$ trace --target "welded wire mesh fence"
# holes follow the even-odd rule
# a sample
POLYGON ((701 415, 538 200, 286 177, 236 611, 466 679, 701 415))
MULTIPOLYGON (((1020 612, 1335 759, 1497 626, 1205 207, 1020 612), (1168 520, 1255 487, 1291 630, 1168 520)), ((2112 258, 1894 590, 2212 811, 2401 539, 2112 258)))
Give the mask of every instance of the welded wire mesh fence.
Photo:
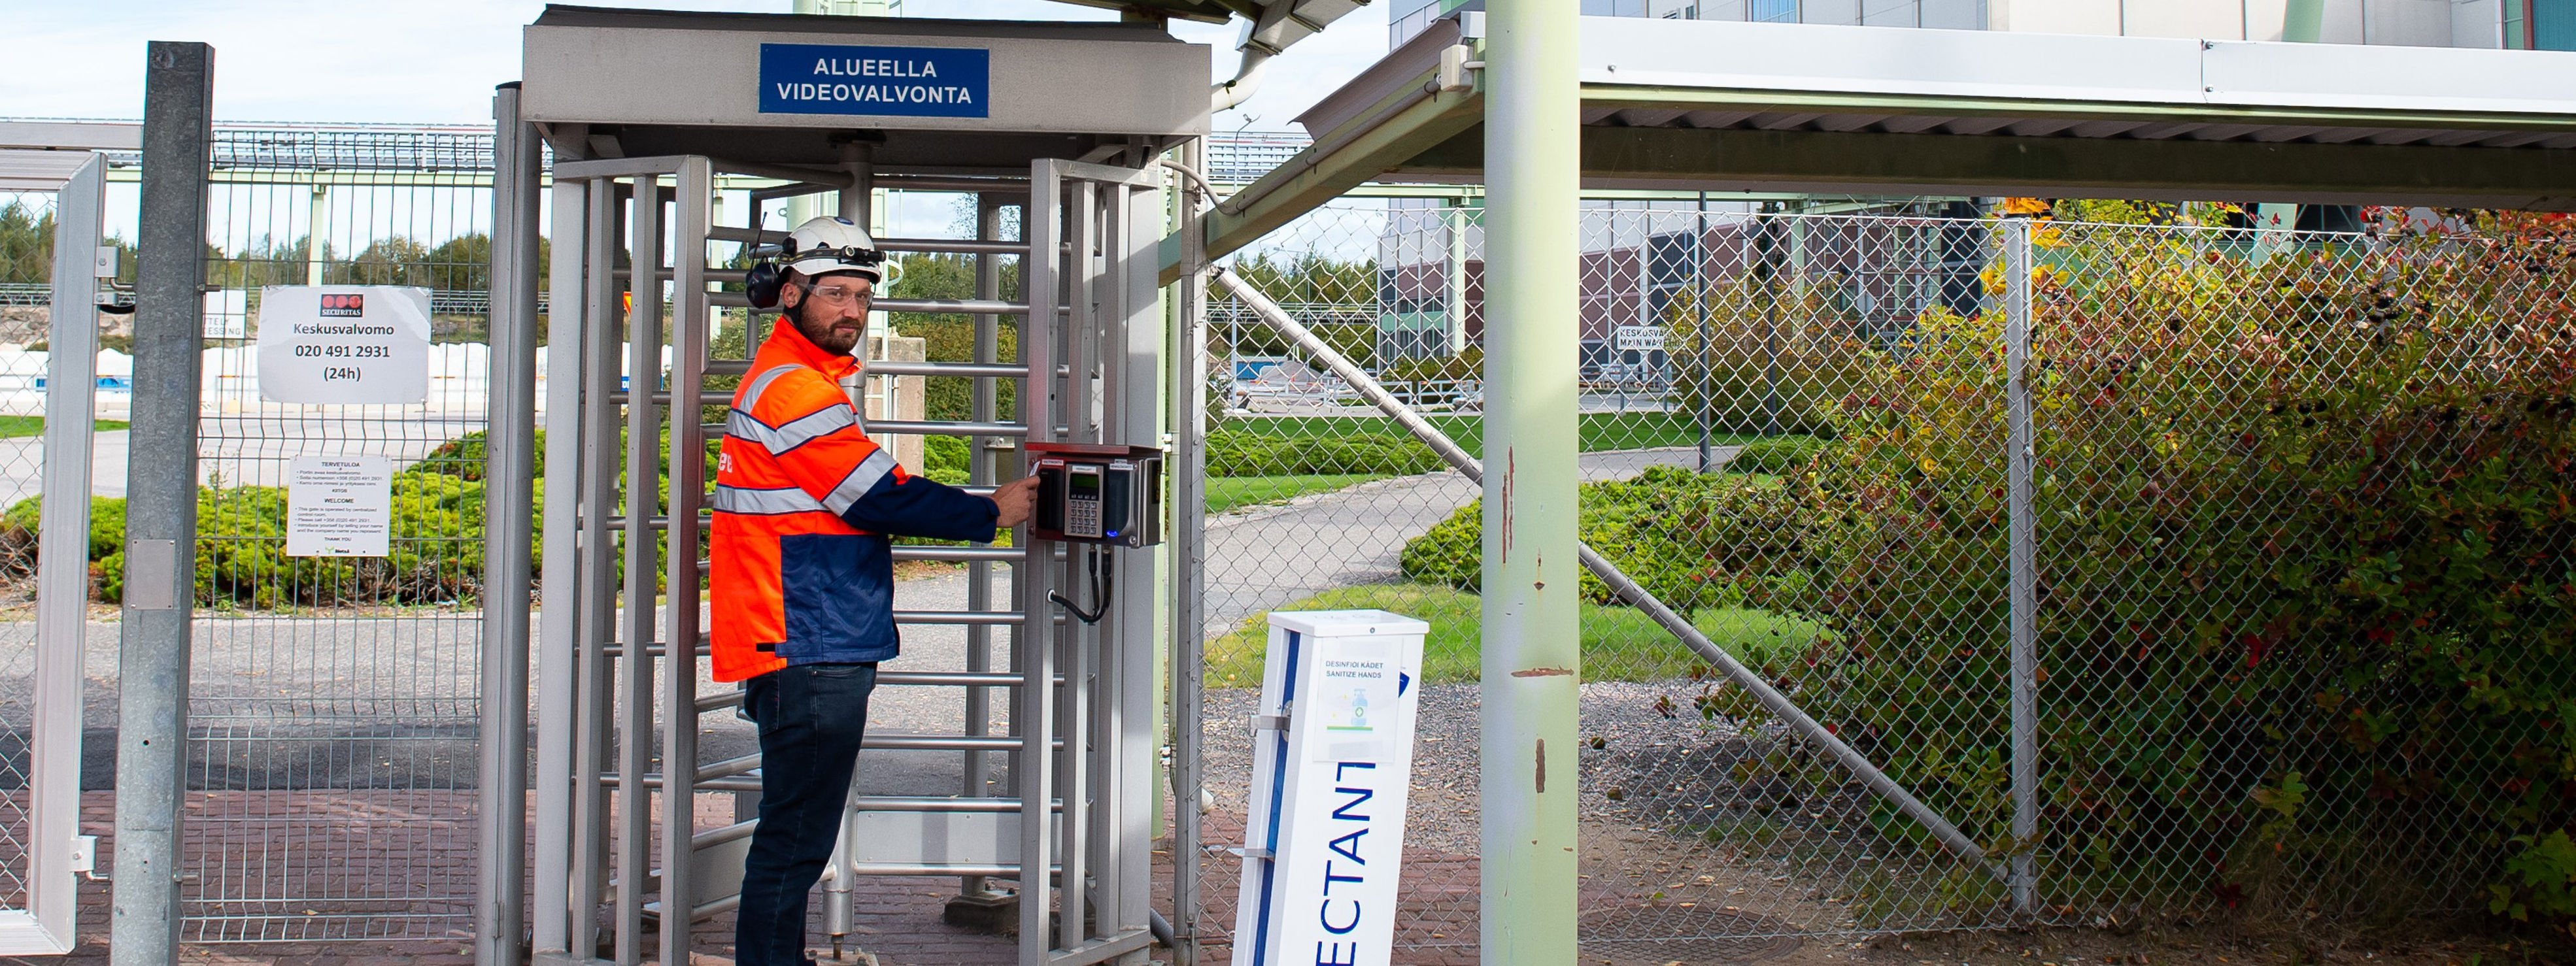
POLYGON ((202 419, 197 602, 201 614, 192 679, 185 942, 420 938, 470 933, 474 886, 473 786, 482 567, 482 447, 489 392, 484 303, 434 305, 427 399, 402 405, 313 405, 272 402, 258 383, 264 285, 395 285, 481 295, 489 265, 489 135, 221 130, 213 178, 202 419), (288 555, 288 486, 300 459, 373 456, 392 470, 389 551, 384 557, 336 558, 288 555))
MULTIPOLYGON (((1583 618, 1582 936, 1588 960, 1689 962, 1791 936, 2237 912, 2294 929, 2532 900, 2520 871, 2543 861, 2569 821, 2562 710, 2571 686, 2570 396, 2576 338, 2562 225, 2375 215, 2367 234, 2235 230, 2225 209, 2075 205, 2058 221, 1593 206, 1584 215, 1579 320, 1583 538, 1984 848, 1993 864, 1961 860, 1588 575, 1583 618), (2012 774, 2014 645, 2024 646, 2038 771, 2018 808, 2012 774), (2029 412, 2028 497, 2010 479, 2015 396, 2029 412), (2028 580, 2015 600, 2014 516, 2027 522, 2028 580), (2018 910, 2005 873, 2026 855, 2031 893, 2018 910)), ((1476 935, 1477 490, 1218 292, 1211 295, 1208 581, 1210 842, 1237 841, 1265 610, 1380 606, 1431 622, 1398 943, 1418 959, 1469 958, 1476 935)), ((1476 210, 1342 201, 1234 259, 1237 271, 1476 452, 1479 363, 1481 249, 1476 210)), ((1208 926, 1232 923, 1231 860, 1212 860, 1208 926)))

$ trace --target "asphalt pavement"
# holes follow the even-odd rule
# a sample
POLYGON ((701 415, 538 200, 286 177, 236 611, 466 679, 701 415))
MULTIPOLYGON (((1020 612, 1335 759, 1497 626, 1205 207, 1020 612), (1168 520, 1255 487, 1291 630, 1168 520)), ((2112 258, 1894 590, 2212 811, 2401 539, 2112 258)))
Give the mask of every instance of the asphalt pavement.
MULTIPOLYGON (((480 615, 475 611, 420 611, 383 616, 201 616, 192 657, 192 787, 209 789, 340 788, 464 788, 473 785, 480 615)), ((1453 471, 1385 480, 1215 517, 1207 527, 1207 634, 1221 634, 1243 620, 1334 587, 1396 580, 1402 544, 1477 497, 1479 490, 1453 471)), ((119 624, 94 620, 87 625, 84 677, 84 787, 112 788, 119 624)), ((960 734, 964 728, 963 688, 889 685, 877 691, 869 718, 879 734, 960 734)), ((956 752, 870 751, 862 755, 862 787, 880 794, 946 795, 964 788, 963 756, 956 752)), ((905 627, 902 655, 884 670, 964 670, 967 634, 962 626, 905 627)), ((964 569, 900 581, 894 606, 907 610, 959 610, 966 606, 968 574, 964 569)), ((1695 466, 1697 451, 1685 448, 1586 454, 1583 465, 1587 480, 1626 478, 1655 465, 1695 466)), ((0 696, 30 694, 32 624, 0 622, 0 696)), ((701 758, 710 762, 757 749, 750 724, 721 711, 702 717, 701 758)), ((23 767, 28 705, 0 697, 0 784, 11 783, 23 767)), ((561 699, 560 684, 537 678, 531 696, 540 706, 561 699)), ((995 692, 990 733, 1005 733, 1006 692, 995 692)), ((992 567, 996 598, 1007 595, 1007 566, 992 567)), ((732 689, 707 679, 701 665, 700 694, 732 689)))
MULTIPOLYGON (((208 416, 201 421, 199 469, 200 482, 228 485, 283 486, 293 458, 308 455, 382 455, 392 459, 398 469, 419 460, 447 442, 485 427, 480 417, 371 418, 347 416, 243 416, 208 416)), ((0 508, 40 492, 44 452, 42 436, 0 438, 0 508)), ((120 498, 126 493, 130 433, 113 429, 93 435, 92 494, 120 498)))

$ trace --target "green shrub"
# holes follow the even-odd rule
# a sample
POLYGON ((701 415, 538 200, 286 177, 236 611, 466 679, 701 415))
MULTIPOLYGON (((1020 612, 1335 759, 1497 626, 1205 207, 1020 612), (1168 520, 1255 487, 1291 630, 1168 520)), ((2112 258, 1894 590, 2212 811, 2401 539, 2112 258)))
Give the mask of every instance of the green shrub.
MULTIPOLYGON (((1840 443, 1789 481, 1818 557, 1812 581, 1789 604, 1829 628, 1829 644, 1792 676, 1805 703, 1925 803, 1995 850, 2037 849, 2042 887, 2063 896, 2144 895, 2257 909, 2381 909, 2464 901, 2449 883, 2493 881, 2576 819, 2576 578, 2576 484, 2576 325, 2560 281, 2576 263, 2559 244, 2408 244, 2252 262, 2172 234, 2138 231, 2059 238, 2048 228, 2030 373, 2038 440, 2035 469, 2042 842, 2009 838, 2006 425, 2000 317, 1926 313, 1902 356, 1875 356, 1834 417, 1840 443)), ((2548 890, 2517 882, 2501 886, 2528 910, 2555 916, 2548 890)), ((1886 830, 1921 840, 1911 826, 1881 812, 1886 830)))
MULTIPOLYGON (((112 553, 125 542, 125 500, 121 498, 93 496, 91 500, 89 534, 89 561, 98 561, 112 553)), ((32 562, 35 558, 32 543, 40 521, 41 496, 25 498, 10 506, 0 517, 0 526, 15 532, 24 531, 30 542, 27 559, 32 562)))
POLYGON ((1745 444, 1723 467, 1724 472, 1785 476, 1802 468, 1831 446, 1831 441, 1809 436, 1781 436, 1759 439, 1745 444))
MULTIPOLYGON (((484 478, 487 465, 486 431, 476 431, 441 444, 401 472, 408 474, 433 474, 450 476, 469 481, 479 481, 484 478)), ((544 458, 545 434, 543 429, 535 429, 531 445, 533 474, 541 478, 545 473, 544 458)), ((667 457, 667 431, 664 436, 667 457)))
MULTIPOLYGON (((1768 606, 1786 589, 1803 585, 1809 555, 1793 504, 1781 488, 1732 475, 1702 475, 1683 468, 1658 466, 1628 481, 1583 484, 1580 491, 1580 538, 1673 609, 1686 613, 1702 608, 1768 606)), ((1404 546, 1398 560, 1407 579, 1476 592, 1481 586, 1481 500, 1459 510, 1404 546)), ((1595 604, 1618 603, 1610 588, 1586 571, 1582 576, 1582 599, 1595 604)))
MULTIPOLYGON (((390 553, 382 558, 316 558, 286 556, 287 498, 283 487, 247 486, 199 489, 196 603, 209 608, 430 604, 463 602, 478 597, 483 575, 483 488, 480 483, 434 472, 404 472, 393 478, 390 553)), ((102 600, 121 601, 124 555, 121 546, 100 561, 102 600)))
POLYGON ((1872 354, 1861 315, 1829 301, 1820 286, 1801 287, 1790 278, 1767 282, 1734 278, 1676 292, 1666 310, 1666 345, 1680 413, 1702 416, 1710 427, 1722 433, 1833 435, 1835 407, 1859 385, 1872 354))
POLYGON ((964 485, 970 480, 970 445, 965 438, 948 436, 929 436, 924 438, 924 475, 932 480, 951 485, 964 485))
POLYGON ((1207 434, 1206 467, 1210 477, 1364 474, 1405 475, 1435 472, 1446 465, 1426 446, 1408 436, 1389 433, 1367 433, 1289 437, 1222 429, 1207 434))

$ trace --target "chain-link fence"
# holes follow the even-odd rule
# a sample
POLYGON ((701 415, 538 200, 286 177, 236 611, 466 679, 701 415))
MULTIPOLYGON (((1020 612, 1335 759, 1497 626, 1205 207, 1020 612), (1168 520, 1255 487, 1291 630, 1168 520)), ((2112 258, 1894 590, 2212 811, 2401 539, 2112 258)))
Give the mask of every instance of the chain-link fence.
POLYGON ((462 133, 261 131, 219 131, 209 224, 212 230, 200 450, 197 640, 190 707, 191 743, 186 814, 191 852, 183 898, 186 942, 417 938, 470 934, 475 880, 474 789, 483 540, 482 433, 489 394, 486 344, 490 136, 462 133), (258 384, 257 343, 262 286, 311 284, 417 286, 476 298, 434 300, 428 399, 412 405, 300 405, 267 401, 258 384), (288 482, 300 457, 385 457, 392 472, 390 553, 370 559, 295 557, 287 553, 288 482))
MULTIPOLYGON (((2061 222, 1927 217, 1914 205, 1858 216, 1591 204, 1584 213, 1580 331, 1582 538, 1981 846, 1991 863, 1963 861, 1589 575, 1583 589, 1581 927, 1586 961, 1666 963, 1752 952, 1785 937, 2245 911, 2300 929, 2529 900, 2566 826, 2576 523, 2568 483, 2576 351, 2564 225, 2374 213, 2368 234, 2234 230, 2228 209, 2076 205, 2061 222), (2036 774, 2014 781, 2016 731, 2037 745, 2036 774), (2024 867, 2032 890, 2017 909, 2010 872, 2024 867), (2018 418, 2028 474, 2012 471, 2018 418), (2017 675, 2034 710, 2013 715, 2017 675)), ((1399 938, 1409 960, 1472 959, 1477 933, 1478 490, 1220 292, 1212 294, 1207 566, 1209 843, 1239 842, 1266 610, 1379 606, 1430 621, 1399 938)), ((1475 207, 1341 201, 1233 259, 1234 270, 1476 453, 1482 241, 1475 207)), ((1207 931, 1232 923, 1231 860, 1209 859, 1207 931)))

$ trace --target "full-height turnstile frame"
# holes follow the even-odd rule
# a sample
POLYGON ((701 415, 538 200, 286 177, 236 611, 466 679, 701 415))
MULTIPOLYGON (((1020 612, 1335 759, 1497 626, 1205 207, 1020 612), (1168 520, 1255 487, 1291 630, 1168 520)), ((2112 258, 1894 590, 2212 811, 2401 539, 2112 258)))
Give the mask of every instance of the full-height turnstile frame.
MULTIPOLYGON (((555 168, 545 531, 539 679, 558 700, 540 700, 533 947, 542 962, 685 962, 691 922, 732 909, 751 821, 702 828, 695 817, 700 793, 757 792, 758 755, 699 761, 700 715, 736 707, 740 692, 699 694, 696 661, 708 652, 701 620, 706 481, 701 459, 672 458, 665 480, 658 441, 667 426, 672 454, 696 454, 722 425, 695 418, 696 407, 729 404, 731 392, 703 390, 706 376, 745 372, 747 361, 707 358, 717 306, 743 306, 741 295, 711 290, 709 245, 756 243, 756 231, 712 225, 714 173, 751 167, 695 156, 560 161, 555 168)), ((879 684, 1010 691, 1012 734, 987 735, 979 711, 954 735, 871 735, 867 747, 1011 754, 1013 798, 982 798, 979 767, 956 798, 867 794, 864 771, 827 878, 827 930, 849 933, 849 891, 867 875, 945 875, 1019 881, 1022 963, 1043 966, 1140 959, 1147 944, 1154 782, 1154 550, 1107 550, 1129 591, 1097 626, 1067 620, 1047 595, 1071 590, 1077 557, 1056 544, 1020 541, 1012 547, 898 547, 895 557, 1011 565, 1019 610, 897 611, 897 622, 1006 629, 1008 671, 972 655, 966 669, 890 668, 879 684), (911 815, 919 837, 872 835, 863 825, 911 815), (913 855, 885 856, 888 842, 913 845, 913 855)), ((1160 437, 1161 338, 1153 251, 1160 227, 1159 179, 1152 170, 1042 158, 1025 179, 953 178, 940 185, 1028 198, 1023 242, 882 239, 887 250, 1022 254, 1027 291, 1055 296, 1016 302, 879 300, 882 311, 957 311, 1024 318, 1020 363, 870 363, 869 374, 1024 379, 1018 423, 869 420, 871 431, 1153 445, 1160 437)), ((868 170, 855 163, 845 198, 865 199, 868 170)))

